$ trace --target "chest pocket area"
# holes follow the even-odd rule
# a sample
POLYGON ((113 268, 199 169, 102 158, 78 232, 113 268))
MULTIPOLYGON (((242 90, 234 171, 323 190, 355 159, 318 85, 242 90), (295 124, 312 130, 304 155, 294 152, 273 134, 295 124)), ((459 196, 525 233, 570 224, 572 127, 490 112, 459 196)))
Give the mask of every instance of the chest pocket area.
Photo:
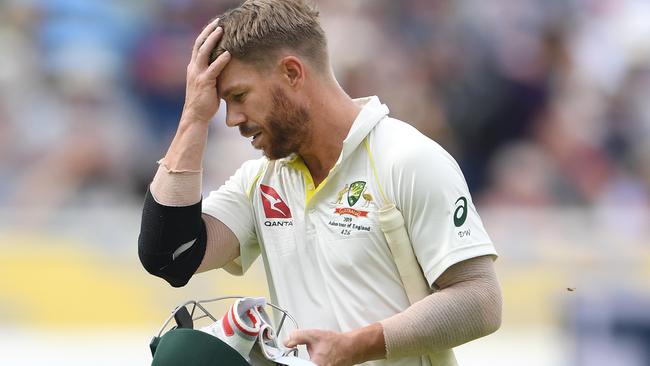
POLYGON ((283 256, 290 255, 296 251, 295 222, 289 221, 265 220, 262 224, 262 236, 266 249, 269 254, 277 254, 283 256))
POLYGON ((255 194, 257 195, 254 207, 259 221, 258 226, 258 234, 261 238, 266 248, 266 251, 271 255, 287 255, 296 251, 296 232, 298 221, 291 211, 284 197, 279 194, 272 186, 261 184, 259 188, 255 194))
POLYGON ((326 222, 329 241, 363 239, 370 235, 381 234, 377 217, 376 209, 374 207, 369 209, 357 209, 346 207, 332 207, 328 216, 326 222))
POLYGON ((357 257, 365 257, 368 251, 375 251, 374 244, 382 234, 377 217, 377 208, 372 205, 356 205, 350 208, 348 205, 334 204, 330 204, 326 218, 323 223, 327 228, 326 234, 319 241, 326 256, 334 261, 347 263, 357 257))
POLYGON ((343 239, 325 240, 320 241, 321 254, 325 259, 325 266, 332 275, 330 278, 342 278, 342 279, 374 277, 381 276, 385 273, 389 273, 386 262, 387 258, 391 258, 389 252, 382 245, 373 234, 367 234, 360 237, 343 239))

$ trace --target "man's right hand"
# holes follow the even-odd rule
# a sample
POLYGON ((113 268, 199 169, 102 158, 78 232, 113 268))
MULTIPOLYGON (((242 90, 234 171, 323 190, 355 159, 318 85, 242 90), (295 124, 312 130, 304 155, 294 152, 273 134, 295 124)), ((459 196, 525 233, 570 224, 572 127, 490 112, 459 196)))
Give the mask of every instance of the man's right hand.
POLYGON ((217 88, 217 78, 232 57, 226 52, 209 65, 209 54, 219 42, 223 33, 216 20, 207 26, 196 39, 187 71, 186 100, 179 127, 150 187, 151 195, 147 195, 139 243, 139 253, 142 263, 149 272, 165 279, 174 286, 184 285, 195 272, 222 267, 240 255, 238 238, 224 223, 208 215, 201 216, 200 206, 201 196, 201 178, 202 164, 210 121, 219 108, 220 97, 217 88), (192 217, 184 217, 179 225, 179 211, 192 217), (177 238, 164 244, 160 238, 177 238), (170 256, 171 252, 180 254, 170 256), (161 263, 161 258, 167 261, 161 263), (180 232, 187 229, 192 231, 180 232))
POLYGON ((209 56, 211 52, 217 45, 223 34, 223 29, 218 24, 219 18, 206 26, 197 38, 193 47, 191 59, 187 68, 187 79, 185 103, 181 120, 189 122, 208 123, 218 110, 220 102, 220 97, 217 87, 217 78, 231 58, 230 53, 226 51, 222 54, 211 64, 209 64, 209 56))
POLYGON ((209 128, 209 123, 218 110, 220 102, 220 97, 217 87, 217 79, 231 58, 229 52, 224 52, 213 62, 209 64, 209 55, 221 39, 224 30, 218 26, 218 19, 205 27, 195 41, 190 62, 187 68, 187 79, 185 103, 177 132, 166 154, 161 162, 169 171, 200 171, 209 128))

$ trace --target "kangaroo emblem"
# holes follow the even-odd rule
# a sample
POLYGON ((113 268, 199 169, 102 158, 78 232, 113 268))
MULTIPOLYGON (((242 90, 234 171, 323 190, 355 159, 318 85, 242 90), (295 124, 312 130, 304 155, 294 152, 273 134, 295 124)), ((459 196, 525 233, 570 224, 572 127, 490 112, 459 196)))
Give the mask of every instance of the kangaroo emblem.
POLYGON ((337 204, 341 204, 344 194, 348 191, 349 187, 349 186, 347 183, 344 188, 337 193, 337 198, 335 202, 333 203, 337 204))

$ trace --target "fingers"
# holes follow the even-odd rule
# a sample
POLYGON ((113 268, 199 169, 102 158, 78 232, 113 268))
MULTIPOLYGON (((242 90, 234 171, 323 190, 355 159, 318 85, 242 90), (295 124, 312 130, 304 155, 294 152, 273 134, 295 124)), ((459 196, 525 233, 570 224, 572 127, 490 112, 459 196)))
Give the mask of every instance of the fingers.
POLYGON ((294 330, 290 335, 284 342, 285 346, 289 348, 297 347, 297 345, 308 344, 313 341, 314 336, 312 331, 308 330, 294 330))
POLYGON ((223 34, 223 27, 217 27, 207 38, 204 43, 200 46, 196 55, 196 62, 202 65, 207 65, 208 61, 209 55, 213 49, 214 49, 221 38, 223 34))
POLYGON ((192 56, 193 60, 196 56, 200 48, 205 42, 210 35, 214 32, 217 27, 219 21, 219 17, 212 22, 207 25, 202 31, 196 39, 193 47, 192 56))
POLYGON ((208 66, 207 73, 208 77, 213 78, 217 78, 230 60, 231 58, 230 52, 226 51, 220 55, 213 63, 208 66))

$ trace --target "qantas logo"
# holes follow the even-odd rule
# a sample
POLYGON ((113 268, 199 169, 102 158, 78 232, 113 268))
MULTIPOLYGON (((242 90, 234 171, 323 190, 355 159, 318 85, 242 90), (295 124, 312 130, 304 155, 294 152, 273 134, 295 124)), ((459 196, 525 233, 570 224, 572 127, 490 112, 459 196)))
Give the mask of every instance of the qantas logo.
POLYGON ((287 219, 292 217, 290 210, 286 203, 282 199, 276 191, 272 187, 264 185, 260 185, 260 191, 265 214, 266 218, 274 218, 287 219))

